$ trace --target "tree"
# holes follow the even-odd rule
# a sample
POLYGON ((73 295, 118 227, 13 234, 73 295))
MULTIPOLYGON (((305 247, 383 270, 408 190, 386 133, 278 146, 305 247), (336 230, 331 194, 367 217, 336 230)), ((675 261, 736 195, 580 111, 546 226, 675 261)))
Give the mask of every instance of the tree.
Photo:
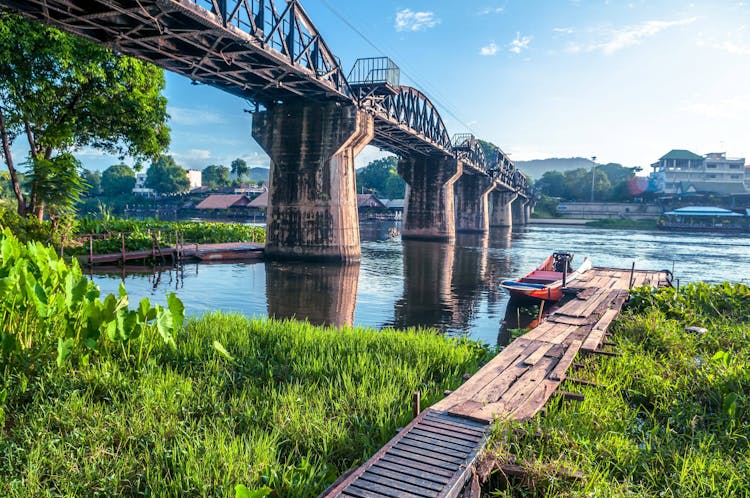
POLYGON ((102 173, 101 186, 103 194, 108 197, 116 197, 125 194, 130 194, 135 186, 136 182, 136 175, 132 168, 124 164, 117 164, 109 167, 102 173))
POLYGON ((5 162, 10 174, 19 214, 33 214, 42 219, 46 205, 57 205, 62 200, 71 201, 77 194, 49 196, 48 186, 73 188, 77 185, 83 186, 79 172, 80 164, 71 169, 75 158, 69 152, 85 146, 95 147, 111 154, 126 155, 136 158, 156 158, 169 144, 169 130, 166 124, 166 100, 161 94, 165 84, 162 70, 133 58, 113 54, 110 50, 85 40, 4 12, 0 16, 0 141, 5 162), (22 191, 11 149, 15 138, 25 136, 29 149, 30 190, 28 196, 22 191))
POLYGON ((395 198, 402 198, 405 191, 405 182, 397 175, 397 169, 398 159, 394 156, 391 156, 373 161, 359 171, 356 176, 357 192, 373 192, 382 197, 395 198))
POLYGON ((86 169, 84 169, 81 174, 82 178, 85 183, 85 189, 83 193, 86 197, 95 197, 101 193, 101 173, 98 171, 93 171, 86 169))
POLYGON ((546 171, 543 175, 535 184, 537 189, 543 194, 550 197, 567 198, 569 194, 567 187, 566 176, 558 171, 546 171))
POLYGON ((151 188, 157 192, 163 194, 169 194, 187 191, 190 187, 190 183, 186 172, 183 168, 176 164, 172 156, 161 156, 147 169, 147 178, 145 184, 146 188, 151 188))
POLYGON ((244 176, 248 174, 249 170, 246 161, 240 158, 238 158, 231 162, 231 172, 237 179, 241 181, 244 176))
POLYGON ((216 187, 225 186, 230 184, 229 173, 230 175, 230 169, 222 165, 210 165, 203 169, 202 174, 202 180, 204 185, 211 187, 216 187))

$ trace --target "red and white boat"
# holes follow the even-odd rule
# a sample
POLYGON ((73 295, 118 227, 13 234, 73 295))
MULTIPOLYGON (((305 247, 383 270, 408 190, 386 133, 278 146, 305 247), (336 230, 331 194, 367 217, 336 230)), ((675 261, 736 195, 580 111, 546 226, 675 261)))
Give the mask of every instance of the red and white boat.
POLYGON ((571 265, 573 258, 572 253, 562 252, 555 252, 534 270, 526 275, 515 280, 502 281, 501 286, 509 292, 511 298, 530 300, 559 301, 563 295, 563 288, 578 278, 592 267, 591 261, 586 256, 579 267, 573 270, 571 265))

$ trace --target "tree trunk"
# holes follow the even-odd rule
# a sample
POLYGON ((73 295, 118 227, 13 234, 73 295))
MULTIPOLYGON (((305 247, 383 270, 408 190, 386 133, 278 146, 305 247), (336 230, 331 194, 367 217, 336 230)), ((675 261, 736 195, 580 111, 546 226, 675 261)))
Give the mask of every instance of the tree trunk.
POLYGON ((17 211, 20 216, 26 216, 26 205, 24 197, 21 191, 18 176, 14 164, 10 148, 10 142, 7 131, 5 118, 0 108, 0 134, 2 141, 2 146, 6 163, 9 171, 13 190, 17 200, 17 211))

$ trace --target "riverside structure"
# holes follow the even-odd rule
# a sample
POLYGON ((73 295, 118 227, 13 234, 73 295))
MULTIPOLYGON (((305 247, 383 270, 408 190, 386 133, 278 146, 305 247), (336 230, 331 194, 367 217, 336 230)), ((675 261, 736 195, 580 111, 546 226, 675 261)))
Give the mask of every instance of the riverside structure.
POLYGON ((207 0, 0 0, 1 7, 111 47, 114 39, 118 52, 139 57, 198 82, 208 84, 255 103, 252 135, 271 158, 266 256, 279 259, 309 259, 356 261, 361 257, 355 186, 354 157, 369 143, 399 156, 398 172, 408 183, 403 220, 402 237, 435 240, 454 240, 456 230, 486 232, 490 225, 526 224, 533 200, 528 183, 500 148, 487 158, 474 136, 461 134, 451 138, 436 107, 420 90, 400 84, 400 69, 387 57, 357 60, 348 77, 298 0, 227 0, 218 2, 207 0), (461 214, 456 220, 456 203, 461 214))

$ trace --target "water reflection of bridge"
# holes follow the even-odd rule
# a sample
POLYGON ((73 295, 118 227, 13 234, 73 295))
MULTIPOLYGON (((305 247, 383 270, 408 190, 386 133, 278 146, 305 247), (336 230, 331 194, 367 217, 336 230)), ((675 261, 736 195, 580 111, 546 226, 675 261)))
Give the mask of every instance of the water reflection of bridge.
MULTIPOLYGON (((510 239, 508 230, 493 231, 493 242, 485 235, 460 235, 456 243, 442 243, 426 241, 404 241, 402 249, 403 287, 400 298, 395 301, 392 318, 388 317, 390 310, 383 310, 383 327, 438 327, 455 334, 468 334, 484 301, 490 306, 505 298, 497 284, 511 272, 509 247, 510 239), (494 257, 490 258, 488 251, 496 251, 494 257)), ((316 324, 353 325, 360 275, 360 265, 331 265, 313 266, 301 263, 270 263, 266 264, 266 287, 269 316, 281 318, 306 318, 316 324)), ((392 255, 386 255, 383 264, 392 265, 392 255)), ((503 317, 497 317, 498 326, 503 317)))

